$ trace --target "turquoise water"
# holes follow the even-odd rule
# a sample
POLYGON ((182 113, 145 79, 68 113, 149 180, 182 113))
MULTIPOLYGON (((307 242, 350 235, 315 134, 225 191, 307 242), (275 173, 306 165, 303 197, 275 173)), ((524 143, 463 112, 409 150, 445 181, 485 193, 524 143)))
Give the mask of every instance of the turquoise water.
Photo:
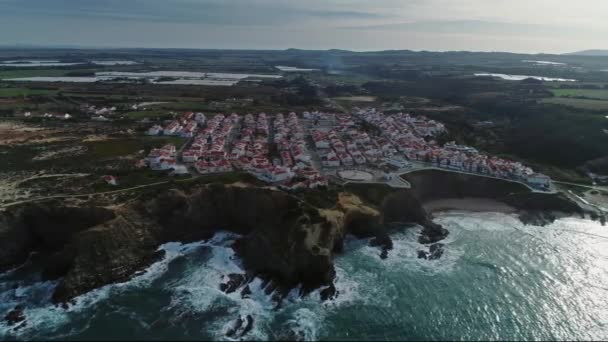
POLYGON ((386 260, 380 260, 378 249, 368 247, 366 241, 348 240, 343 256, 338 257, 336 286, 340 293, 336 300, 320 304, 317 292, 302 300, 292 292, 280 309, 274 311, 271 299, 258 289, 260 280, 254 281, 252 299, 241 299, 238 293, 227 295, 217 290, 224 274, 241 271, 239 263, 228 246, 233 236, 220 234, 211 242, 185 245, 175 243, 162 246, 167 252, 166 259, 151 266, 146 273, 126 283, 107 286, 80 297, 68 311, 49 305, 49 296, 55 284, 38 282, 35 270, 24 269, 0 276, 0 313, 25 302, 28 325, 14 333, 0 323, 0 339, 119 339, 124 338, 167 339, 226 339, 225 332, 239 315, 252 314, 255 327, 244 339, 276 339, 289 330, 297 331, 308 340, 337 339, 387 340, 454 339, 458 340, 501 339, 586 340, 608 338, 608 228, 594 222, 577 219, 564 219, 546 227, 524 226, 513 217, 501 214, 450 212, 439 215, 436 220, 450 230, 443 257, 435 261, 417 260, 417 229, 411 229, 394 235, 394 248, 386 260))

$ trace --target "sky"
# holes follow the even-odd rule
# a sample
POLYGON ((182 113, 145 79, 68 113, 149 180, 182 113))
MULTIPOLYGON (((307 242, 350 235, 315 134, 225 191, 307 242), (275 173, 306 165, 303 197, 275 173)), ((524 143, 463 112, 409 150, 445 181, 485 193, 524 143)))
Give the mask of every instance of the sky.
POLYGON ((249 49, 346 49, 360 51, 399 49, 443 51, 457 50, 561 53, 590 49, 608 49, 608 0, 307 0, 0 0, 0 45, 66 45, 98 47, 212 48, 249 49))

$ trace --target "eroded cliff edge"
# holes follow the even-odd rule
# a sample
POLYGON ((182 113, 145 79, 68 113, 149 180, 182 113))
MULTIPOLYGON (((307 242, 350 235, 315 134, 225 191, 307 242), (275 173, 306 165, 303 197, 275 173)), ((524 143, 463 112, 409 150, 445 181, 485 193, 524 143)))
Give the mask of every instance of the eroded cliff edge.
POLYGON ((392 247, 390 234, 393 229, 402 229, 410 224, 422 226, 419 240, 429 251, 419 251, 419 257, 430 258, 441 256, 441 240, 447 236, 447 230, 432 221, 432 217, 423 207, 425 201, 441 198, 476 197, 500 200, 520 210, 520 219, 527 220, 525 215, 540 216, 542 223, 555 218, 551 213, 558 212, 570 215, 584 215, 586 211, 560 194, 539 194, 525 191, 516 184, 472 176, 442 173, 410 174, 409 180, 415 186, 410 190, 397 190, 375 185, 349 185, 344 188, 294 194, 265 188, 216 184, 203 185, 187 190, 164 190, 148 195, 147 199, 109 208, 80 206, 70 207, 56 201, 29 204, 0 213, 0 272, 21 265, 33 251, 45 257, 37 258, 46 279, 60 279, 52 300, 64 303, 81 294, 107 284, 124 281, 163 256, 158 247, 167 242, 190 242, 210 239, 217 231, 227 231, 239 234, 233 246, 247 274, 233 275, 222 286, 225 291, 246 290, 246 283, 255 276, 265 279, 270 292, 284 293, 298 286, 304 295, 315 288, 324 288, 321 295, 329 299, 333 295, 334 255, 343 251, 343 241, 348 234, 361 238, 370 238, 370 244, 379 247, 379 257, 386 257, 392 247))
POLYGON ((32 252, 44 253, 43 274, 46 279, 61 279, 52 299, 57 302, 63 302, 103 285, 126 280, 161 257, 160 244, 173 241, 188 242, 210 239, 218 230, 240 234, 233 247, 242 262, 248 277, 258 276, 268 280, 276 288, 286 291, 299 285, 304 293, 323 286, 331 286, 334 275, 333 256, 342 250, 343 240, 347 234, 372 238, 371 243, 380 247, 384 257, 392 245, 389 234, 393 222, 406 222, 425 226, 423 235, 432 231, 432 241, 444 237, 447 232, 433 223, 417 200, 407 190, 395 192, 378 203, 369 203, 352 193, 344 192, 336 193, 334 206, 321 208, 312 205, 297 195, 263 188, 210 184, 186 191, 180 190, 164 191, 149 199, 110 209, 97 207, 65 207, 59 202, 36 203, 9 210, 3 214, 0 223, 0 271, 22 264, 32 252))
POLYGON ((515 208, 520 219, 524 224, 545 225, 551 223, 560 216, 578 216, 605 221, 604 213, 592 208, 583 208, 562 193, 551 193, 533 192, 526 186, 520 183, 493 178, 438 170, 426 170, 409 173, 401 176, 412 184, 411 193, 422 203, 443 199, 475 198, 495 200, 515 208))

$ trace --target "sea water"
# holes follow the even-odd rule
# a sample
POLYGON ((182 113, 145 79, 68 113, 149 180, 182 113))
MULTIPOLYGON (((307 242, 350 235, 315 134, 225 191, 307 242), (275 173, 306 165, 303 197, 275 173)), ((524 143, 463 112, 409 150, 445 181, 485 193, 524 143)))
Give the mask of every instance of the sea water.
POLYGON ((251 298, 242 299, 239 293, 225 294, 218 289, 226 274, 242 272, 241 264, 229 246, 236 236, 218 233, 212 241, 182 245, 177 242, 163 245, 166 257, 129 282, 106 286, 79 297, 67 310, 52 305, 49 298, 57 282, 41 282, 36 269, 28 266, 0 276, 0 314, 20 303, 26 306, 27 325, 15 332, 4 323, 0 324, 0 339, 208 339, 229 340, 225 333, 240 315, 251 315, 254 319, 254 327, 243 339, 280 339, 289 330, 308 340, 328 339, 333 340, 403 340, 540 339, 545 340, 608 339, 608 229, 595 222, 572 218, 562 219, 546 227, 524 226, 513 216, 495 213, 473 213, 453 211, 437 215, 436 221, 449 229, 450 235, 444 242, 446 251, 438 261, 417 259, 417 251, 425 247, 417 242, 419 228, 406 229, 393 235, 394 247, 386 260, 379 259, 379 249, 368 246, 368 241, 348 239, 344 253, 336 258, 336 286, 339 293, 335 300, 320 303, 318 291, 305 298, 297 297, 297 289, 291 292, 280 308, 276 309, 271 299, 260 289, 261 281, 256 279, 251 285, 251 298))

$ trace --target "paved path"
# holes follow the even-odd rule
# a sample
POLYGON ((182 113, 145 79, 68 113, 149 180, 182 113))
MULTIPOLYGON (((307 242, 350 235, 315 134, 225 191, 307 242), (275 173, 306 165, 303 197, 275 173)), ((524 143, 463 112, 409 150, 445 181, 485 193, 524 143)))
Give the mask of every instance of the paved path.
POLYGON ((606 186, 589 185, 585 184, 576 183, 560 181, 552 181, 553 183, 560 184, 576 186, 590 189, 595 190, 608 191, 608 187, 606 186))

